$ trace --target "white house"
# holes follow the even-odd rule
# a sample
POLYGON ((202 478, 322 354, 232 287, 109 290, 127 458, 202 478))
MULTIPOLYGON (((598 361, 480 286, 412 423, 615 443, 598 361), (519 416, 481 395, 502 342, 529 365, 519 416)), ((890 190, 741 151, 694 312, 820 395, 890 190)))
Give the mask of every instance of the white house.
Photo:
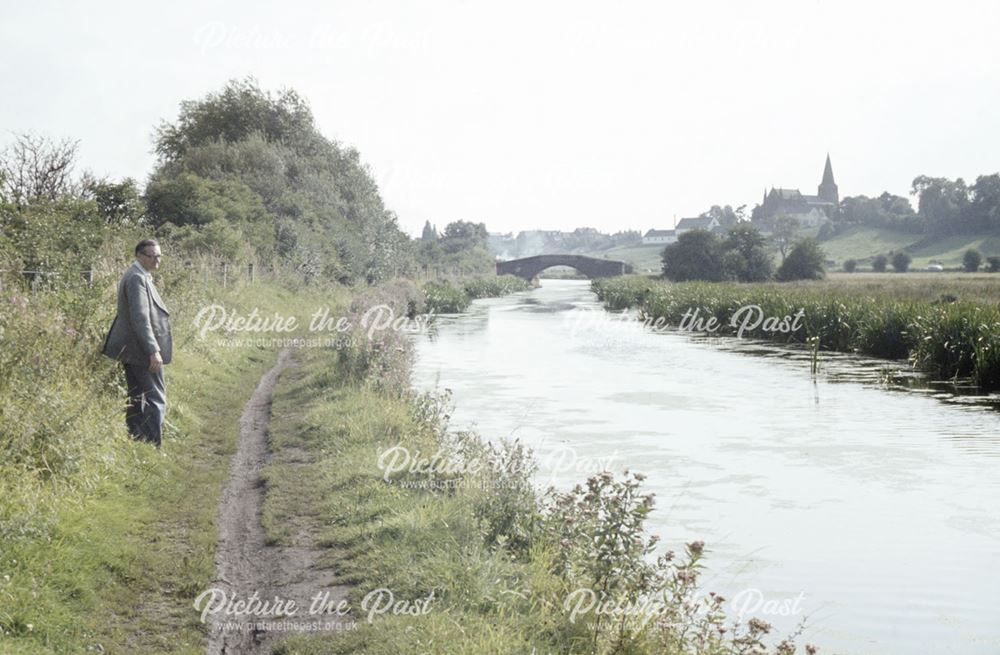
POLYGON ((677 239, 676 231, 672 229, 668 230, 662 230, 650 229, 642 238, 642 245, 665 244, 675 243, 677 239))
POLYGON ((694 218, 682 218, 676 226, 675 231, 677 236, 693 230, 698 230, 713 231, 720 227, 717 219, 713 217, 696 217, 694 218))

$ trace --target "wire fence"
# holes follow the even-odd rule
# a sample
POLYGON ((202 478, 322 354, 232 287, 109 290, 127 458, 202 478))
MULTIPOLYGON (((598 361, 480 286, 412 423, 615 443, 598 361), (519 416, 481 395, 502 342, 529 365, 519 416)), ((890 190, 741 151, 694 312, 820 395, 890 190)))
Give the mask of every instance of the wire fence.
MULTIPOLYGON (((162 273, 166 276, 172 276, 184 271, 197 276, 202 280, 225 288, 239 284, 254 284, 258 281, 296 280, 307 284, 319 278, 318 271, 287 265, 255 262, 236 264, 211 256, 197 256, 182 261, 172 260, 162 273)), ((119 280, 126 265, 121 259, 108 259, 85 268, 44 269, 39 267, 21 268, 14 266, 0 269, 0 293, 15 290, 36 295, 42 292, 82 285, 90 286, 119 280)), ((454 282, 472 276, 494 276, 496 271, 484 271, 478 267, 456 266, 423 266, 405 276, 414 280, 445 280, 454 282)), ((394 270, 390 280, 398 277, 394 270)))
MULTIPOLYGON (((34 296, 43 291, 79 283, 91 285, 120 277, 122 271, 111 266, 102 266, 83 269, 48 270, 35 268, 29 269, 0 269, 0 292, 11 289, 30 291, 34 296)), ((182 262, 181 267, 225 288, 233 284, 242 283, 254 284, 260 278, 274 278, 292 273, 272 266, 262 266, 252 263, 241 265, 233 265, 229 263, 200 260, 182 262)))

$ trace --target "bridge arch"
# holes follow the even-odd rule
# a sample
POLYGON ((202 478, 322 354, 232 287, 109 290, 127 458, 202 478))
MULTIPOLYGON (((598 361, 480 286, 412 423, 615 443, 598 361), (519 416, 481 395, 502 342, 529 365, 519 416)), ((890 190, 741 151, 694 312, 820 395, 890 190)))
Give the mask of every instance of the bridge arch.
POLYGON ((496 269, 498 275, 512 274, 530 281, 537 277, 545 269, 555 266, 570 266, 591 279, 618 276, 632 272, 632 267, 627 263, 615 260, 601 259, 580 255, 558 254, 554 255, 541 255, 502 262, 497 262, 496 269))

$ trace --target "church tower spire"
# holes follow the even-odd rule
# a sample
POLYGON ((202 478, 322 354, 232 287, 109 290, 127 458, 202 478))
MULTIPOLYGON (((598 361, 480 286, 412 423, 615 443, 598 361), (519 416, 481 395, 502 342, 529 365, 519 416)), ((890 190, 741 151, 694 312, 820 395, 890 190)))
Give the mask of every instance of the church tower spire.
POLYGON ((839 194, 838 187, 834 180, 831 161, 828 153, 826 159, 822 180, 818 188, 818 195, 821 200, 834 203, 835 206, 839 204, 839 194))

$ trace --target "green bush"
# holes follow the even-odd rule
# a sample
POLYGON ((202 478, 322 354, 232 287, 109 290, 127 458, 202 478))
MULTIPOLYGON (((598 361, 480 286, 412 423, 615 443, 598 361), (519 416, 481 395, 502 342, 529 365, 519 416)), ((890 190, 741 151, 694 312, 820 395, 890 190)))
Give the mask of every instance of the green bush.
POLYGON ((728 279, 746 282, 757 282, 769 280, 774 272, 773 262, 765 247, 767 241, 756 226, 743 222, 730 228, 722 245, 724 251, 723 260, 723 267, 728 279))
POLYGON ((425 297, 426 311, 437 314, 442 313, 457 313, 466 310, 473 299, 497 297, 531 289, 530 284, 522 278, 511 275, 502 276, 482 276, 463 279, 454 284, 446 280, 429 281, 423 285, 423 292, 425 297))
POLYGON ((422 287, 426 298, 427 311, 435 314, 448 313, 457 313, 465 310, 471 302, 471 298, 464 290, 455 287, 447 281, 432 281, 427 283, 422 287))
POLYGON ((725 279, 722 244, 714 234, 701 230, 692 230, 681 235, 676 242, 665 247, 662 253, 663 275, 668 279, 675 281, 697 280, 718 281, 725 279))
POLYGON ((843 270, 846 272, 851 273, 855 272, 857 265, 857 260, 853 259, 846 259, 843 264, 843 270))
POLYGON ((512 275, 503 275, 501 276, 492 276, 476 277, 464 280, 461 284, 462 289, 470 299, 493 297, 500 297, 514 292, 525 291, 531 288, 530 283, 522 278, 512 275))
POLYGON ((663 276, 674 281, 703 280, 710 281, 735 280, 745 282, 755 282, 769 280, 773 272, 773 262, 765 247, 766 240, 756 227, 747 223, 739 223, 728 231, 723 241, 713 233, 702 230, 694 230, 681 235, 676 242, 667 246, 662 252, 663 276))
POLYGON ((892 258, 892 265, 896 272, 902 273, 907 271, 912 260, 909 254, 904 251, 901 251, 894 254, 892 258))
POLYGON ((798 242, 778 269, 776 277, 779 281, 787 281, 807 279, 820 279, 824 277, 824 254, 817 241, 811 238, 807 238, 798 242))
POLYGON ((872 267, 873 271, 878 272, 884 272, 889 262, 888 257, 882 254, 879 254, 874 257, 872 261, 872 267))
POLYGON ((963 260, 963 267, 966 272, 977 272, 982 262, 982 256, 976 249, 969 249, 964 253, 963 260))

